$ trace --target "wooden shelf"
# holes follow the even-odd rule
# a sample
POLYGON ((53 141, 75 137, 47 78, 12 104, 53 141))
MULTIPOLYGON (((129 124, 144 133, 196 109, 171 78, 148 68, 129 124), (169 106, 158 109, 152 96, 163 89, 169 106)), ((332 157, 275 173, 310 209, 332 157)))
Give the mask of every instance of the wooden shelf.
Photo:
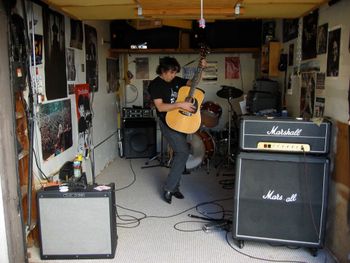
MULTIPOLYGON (((114 57, 119 55, 120 54, 130 53, 131 54, 148 54, 169 53, 180 53, 178 54, 185 53, 198 53, 198 49, 182 48, 180 49, 111 49, 109 50, 110 54, 110 56, 114 57)), ((210 53, 260 53, 260 48, 222 48, 218 49, 214 49, 210 50, 210 53)))

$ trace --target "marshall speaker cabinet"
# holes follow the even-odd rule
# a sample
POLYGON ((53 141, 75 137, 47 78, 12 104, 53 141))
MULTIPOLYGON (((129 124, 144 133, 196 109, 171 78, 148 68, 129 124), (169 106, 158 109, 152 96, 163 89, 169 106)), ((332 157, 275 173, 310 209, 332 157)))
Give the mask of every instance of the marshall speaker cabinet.
POLYGON ((327 205, 328 172, 329 168, 328 158, 302 155, 259 153, 247 153, 241 152, 237 158, 236 171, 235 200, 233 231, 234 238, 238 240, 249 240, 264 241, 312 247, 320 247, 323 241, 325 225, 325 217, 327 205))
POLYGON ((240 140, 240 146, 241 152, 237 155, 236 168, 234 203, 233 238, 239 241, 241 247, 244 240, 266 241, 272 243, 279 243, 309 247, 315 249, 322 246, 324 237, 329 173, 329 161, 328 156, 330 132, 330 123, 326 122, 317 125, 309 121, 277 118, 273 119, 250 117, 246 117, 241 121, 240 140))
POLYGON ((38 191, 37 196, 39 226, 40 242, 40 253, 41 259, 55 259, 114 258, 117 244, 116 214, 114 184, 109 184, 110 189, 98 191, 91 186, 84 188, 69 190, 66 192, 61 192, 57 189, 49 190, 42 190, 38 191))

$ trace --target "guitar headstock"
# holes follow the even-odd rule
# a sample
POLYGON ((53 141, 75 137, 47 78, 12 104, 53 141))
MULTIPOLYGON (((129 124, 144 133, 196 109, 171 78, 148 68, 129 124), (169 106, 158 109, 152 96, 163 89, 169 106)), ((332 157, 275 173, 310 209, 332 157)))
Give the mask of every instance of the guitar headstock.
POLYGON ((208 53, 209 55, 210 51, 210 50, 209 46, 205 45, 207 44, 201 43, 200 46, 200 55, 201 59, 205 59, 208 53))

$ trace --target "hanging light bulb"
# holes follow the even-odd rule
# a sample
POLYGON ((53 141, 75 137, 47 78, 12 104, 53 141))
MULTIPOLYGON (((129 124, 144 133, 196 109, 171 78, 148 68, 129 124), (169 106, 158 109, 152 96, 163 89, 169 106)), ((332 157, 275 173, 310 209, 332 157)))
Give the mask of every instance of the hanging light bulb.
POLYGON ((236 16, 237 14, 237 16, 240 15, 241 4, 239 3, 238 2, 235 6, 234 12, 236 16))
POLYGON ((201 17, 199 21, 199 27, 204 29, 205 27, 205 20, 203 14, 203 0, 201 0, 201 17))

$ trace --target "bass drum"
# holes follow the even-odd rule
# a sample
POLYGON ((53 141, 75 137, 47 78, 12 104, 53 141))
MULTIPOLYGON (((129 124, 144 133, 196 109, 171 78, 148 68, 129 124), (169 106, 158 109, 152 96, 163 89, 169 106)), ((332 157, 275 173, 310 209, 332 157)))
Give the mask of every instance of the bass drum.
POLYGON ((208 128, 212 128, 218 125, 219 120, 222 114, 222 109, 220 105, 216 103, 211 101, 208 101, 201 105, 201 117, 202 125, 208 128))
POLYGON ((188 159, 186 163, 186 170, 190 170, 194 169, 198 167, 204 162, 209 159, 214 155, 215 149, 215 142, 210 134, 205 131, 199 131, 192 135, 188 137, 191 138, 188 142, 190 146, 190 154, 188 159))

